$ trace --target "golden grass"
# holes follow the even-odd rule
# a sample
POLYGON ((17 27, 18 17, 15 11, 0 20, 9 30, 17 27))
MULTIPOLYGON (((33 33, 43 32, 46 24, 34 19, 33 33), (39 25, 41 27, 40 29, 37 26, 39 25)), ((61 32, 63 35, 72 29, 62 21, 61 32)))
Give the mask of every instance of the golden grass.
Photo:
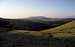
POLYGON ((71 21, 73 22, 70 22, 66 24, 60 26, 50 29, 42 31, 40 32, 45 33, 50 33, 55 37, 70 37, 75 36, 75 21, 71 21))

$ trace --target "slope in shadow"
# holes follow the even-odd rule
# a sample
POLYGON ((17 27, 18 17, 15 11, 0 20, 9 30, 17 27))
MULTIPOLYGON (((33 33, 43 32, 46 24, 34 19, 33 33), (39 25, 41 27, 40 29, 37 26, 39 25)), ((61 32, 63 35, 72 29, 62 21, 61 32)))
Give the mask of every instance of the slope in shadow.
POLYGON ((38 21, 35 22, 34 20, 24 19, 0 19, 0 28, 3 29, 1 28, 5 29, 3 28, 8 29, 6 28, 10 29, 23 30, 38 31, 44 30, 56 27, 61 25, 72 21, 74 19, 64 19, 52 21, 46 21, 40 22, 42 21, 36 22, 38 21))
POLYGON ((39 22, 35 22, 30 20, 25 19, 27 20, 13 20, 16 22, 14 23, 15 29, 20 30, 26 30, 35 31, 39 31, 48 29, 56 27, 64 24, 72 21, 72 20, 69 19, 65 19, 53 21, 49 21, 47 22, 43 21, 43 23, 39 22))

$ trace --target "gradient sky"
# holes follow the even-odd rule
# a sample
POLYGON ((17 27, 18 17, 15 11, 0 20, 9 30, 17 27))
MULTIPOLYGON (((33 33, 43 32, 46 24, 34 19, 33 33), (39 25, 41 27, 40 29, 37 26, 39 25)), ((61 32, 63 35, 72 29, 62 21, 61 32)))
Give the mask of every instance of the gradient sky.
POLYGON ((54 17, 60 17, 58 18, 69 16, 75 16, 75 0, 0 0, 0 17, 9 18, 25 18, 33 16, 41 16, 54 17))

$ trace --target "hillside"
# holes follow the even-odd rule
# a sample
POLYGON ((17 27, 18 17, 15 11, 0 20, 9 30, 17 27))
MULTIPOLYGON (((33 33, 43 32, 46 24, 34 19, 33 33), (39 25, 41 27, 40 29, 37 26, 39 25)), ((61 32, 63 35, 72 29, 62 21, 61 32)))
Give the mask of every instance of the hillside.
POLYGON ((36 31, 40 31, 49 29, 54 28, 61 25, 65 24, 72 21, 73 20, 75 20, 74 18, 55 18, 41 17, 29 17, 29 18, 15 19, 10 19, 0 18, 0 27, 3 28, 1 27, 5 28, 9 28, 9 30, 15 29, 18 30, 23 30, 36 31))
MULTIPOLYGON (((0 33, 0 47, 68 47, 69 46, 69 47, 75 47, 75 32, 74 32, 75 31, 75 21, 67 22, 67 23, 61 25, 56 27, 58 27, 51 28, 47 30, 39 31, 38 32, 37 31, 28 31, 28 30, 16 30, 14 29, 12 31, 9 31, 9 32, 6 31, 5 33, 0 33), (66 38, 62 38, 62 39, 60 39, 61 37, 66 37, 66 38), (57 38, 58 36, 59 38, 57 38), (73 36, 73 37, 72 36, 73 36), (71 38, 72 37, 72 38, 71 38)), ((58 23, 59 24, 59 22, 54 22, 55 24, 58 23)), ((2 23, 5 23, 5 21, 3 20, 2 21, 4 21, 4 22, 2 22, 2 23)), ((12 25, 11 23, 10 25, 12 25)), ((5 25, 3 27, 5 27, 5 25)), ((7 28, 8 26, 6 26, 7 28)), ((9 24, 6 24, 9 25, 9 24)), ((11 20, 10 20, 11 21, 11 20)), ((23 21, 23 20, 22 20, 23 21)), ((1 22, 0 22, 1 23, 1 22)), ((10 23, 10 22, 9 23, 10 23)), ((12 22, 11 22, 12 23, 12 22)), ((61 23, 61 22, 60 22, 61 23)), ((24 24, 24 23, 23 24, 24 24)))
POLYGON ((72 21, 73 20, 75 20, 71 18, 70 20, 70 18, 68 19, 60 18, 62 19, 58 18, 52 18, 40 17, 41 18, 37 17, 29 17, 31 18, 21 19, 11 19, 7 20, 12 22, 10 23, 13 23, 14 27, 14 29, 21 30, 25 30, 36 31, 40 31, 52 28, 59 26, 72 21))
POLYGON ((55 37, 68 37, 72 36, 70 37, 75 36, 75 21, 73 21, 68 23, 67 23, 63 25, 50 29, 41 31, 41 32, 46 33, 50 33, 55 37))
POLYGON ((60 37, 75 37, 75 21, 74 21, 67 23, 57 27, 46 30, 40 31, 39 32, 33 31, 21 30, 14 30, 10 32, 20 33, 21 34, 22 33, 23 34, 35 36, 39 36, 48 37, 49 36, 62 38, 60 37))

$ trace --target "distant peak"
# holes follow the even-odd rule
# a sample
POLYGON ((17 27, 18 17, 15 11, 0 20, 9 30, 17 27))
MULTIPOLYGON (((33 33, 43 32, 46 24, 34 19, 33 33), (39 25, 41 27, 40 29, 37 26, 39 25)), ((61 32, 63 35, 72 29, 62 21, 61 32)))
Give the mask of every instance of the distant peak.
POLYGON ((75 16, 66 16, 66 18, 75 18, 75 16))
POLYGON ((33 16, 35 17, 30 17, 28 18, 35 19, 35 18, 38 19, 48 19, 48 17, 42 16, 33 16))

